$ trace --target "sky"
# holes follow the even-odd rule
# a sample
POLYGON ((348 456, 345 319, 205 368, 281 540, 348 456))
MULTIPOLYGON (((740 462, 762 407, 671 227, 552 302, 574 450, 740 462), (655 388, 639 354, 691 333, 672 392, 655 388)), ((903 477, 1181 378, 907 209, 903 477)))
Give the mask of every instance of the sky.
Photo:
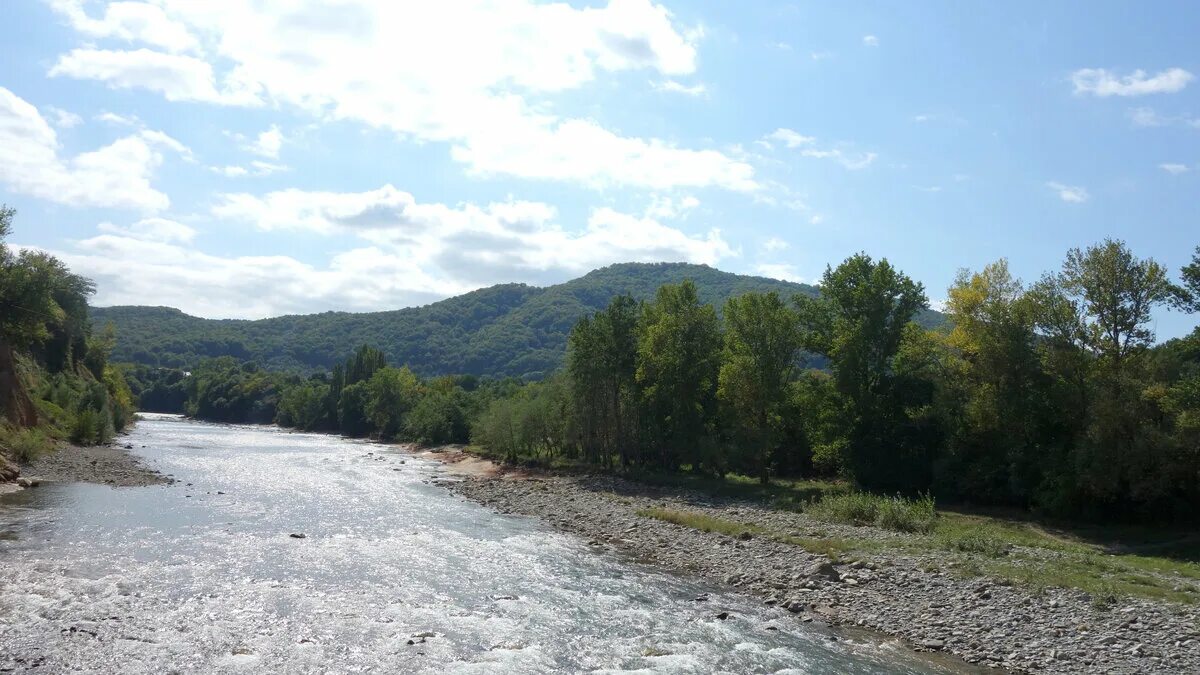
MULTIPOLYGON (((1200 240, 1200 3, 1116 3, 811 2, 447 0, 435 3, 354 0, 152 1, 12 0, 0 4, 6 40, 0 41, 0 201, 18 209, 12 244, 50 251, 98 284, 95 305, 167 305, 207 318, 251 318, 332 310, 367 311, 419 305, 496 283, 553 284, 619 261, 688 261, 734 272, 816 283, 827 266, 859 251, 886 258, 924 285, 935 307, 960 268, 976 269, 1003 256, 1026 282, 1060 266, 1067 250, 1113 237, 1178 272, 1200 240)), ((1188 333, 1195 318, 1161 310, 1154 319, 1159 339, 1188 333)))

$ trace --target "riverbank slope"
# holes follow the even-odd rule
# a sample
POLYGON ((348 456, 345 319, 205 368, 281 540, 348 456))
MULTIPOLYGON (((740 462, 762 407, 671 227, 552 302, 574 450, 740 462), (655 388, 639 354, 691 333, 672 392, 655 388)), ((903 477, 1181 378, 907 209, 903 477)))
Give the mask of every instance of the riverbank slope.
MULTIPOLYGON (((714 580, 794 611, 800 620, 862 627, 899 637, 916 649, 954 653, 970 663, 1035 673, 1093 672, 1200 672, 1200 617, 1194 605, 1140 598, 1121 598, 1114 606, 1078 589, 1025 586, 982 573, 974 556, 931 551, 913 535, 823 522, 802 513, 670 487, 652 486, 608 475, 577 476, 481 469, 475 459, 470 470, 446 485, 459 494, 503 512, 533 516, 590 540, 596 548, 609 548, 653 564, 714 580)), ((463 461, 456 450, 431 454, 447 462, 450 470, 463 461)))

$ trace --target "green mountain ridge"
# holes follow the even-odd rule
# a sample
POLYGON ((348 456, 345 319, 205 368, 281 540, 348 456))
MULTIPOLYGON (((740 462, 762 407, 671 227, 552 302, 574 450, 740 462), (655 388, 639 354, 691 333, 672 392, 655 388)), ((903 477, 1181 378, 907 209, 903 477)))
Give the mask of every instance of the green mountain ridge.
MULTIPOLYGON (((124 306, 92 308, 91 317, 98 327, 112 321, 119 337, 112 360, 173 367, 189 366, 204 358, 226 356, 257 361, 267 368, 298 371, 325 370, 346 359, 360 343, 380 347, 392 363, 407 364, 421 376, 456 374, 541 378, 562 364, 568 333, 581 316, 605 307, 614 295, 626 293, 640 300, 650 299, 661 285, 693 279, 703 301, 720 307, 726 299, 749 292, 776 291, 787 298, 797 294, 815 296, 819 291, 811 285, 725 272, 703 265, 680 263, 623 263, 601 268, 565 283, 544 287, 510 284, 492 286, 419 307, 368 313, 329 312, 248 320, 198 318, 169 307, 124 306)), ((918 320, 929 327, 945 321, 942 315, 928 310, 918 320)))

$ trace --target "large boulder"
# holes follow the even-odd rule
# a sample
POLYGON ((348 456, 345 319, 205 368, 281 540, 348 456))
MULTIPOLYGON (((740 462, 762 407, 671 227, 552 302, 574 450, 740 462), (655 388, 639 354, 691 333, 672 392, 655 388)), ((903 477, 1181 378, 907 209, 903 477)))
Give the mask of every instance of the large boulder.
POLYGON ((807 578, 813 580, 840 581, 840 575, 828 558, 819 557, 815 559, 803 570, 802 575, 807 578))

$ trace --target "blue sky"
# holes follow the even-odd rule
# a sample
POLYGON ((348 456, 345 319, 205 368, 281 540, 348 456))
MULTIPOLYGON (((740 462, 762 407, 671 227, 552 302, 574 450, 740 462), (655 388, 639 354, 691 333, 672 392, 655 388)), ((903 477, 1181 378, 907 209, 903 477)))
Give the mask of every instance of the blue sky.
MULTIPOLYGON (((1200 46, 1200 7, 1192 3, 963 3, 649 2, 536 3, 527 1, 416 3, 316 0, 243 2, 18 0, 0 5, 7 36, 0 50, 0 198, 19 210, 13 243, 50 250, 99 283, 96 304, 162 304, 209 317, 256 317, 333 309, 374 310, 421 304, 493 283, 557 283, 614 261, 684 260, 732 271, 808 281, 857 250, 889 258, 940 300, 959 267, 976 268, 1003 256, 1026 281, 1059 266, 1066 250, 1112 236, 1177 271, 1200 240, 1200 46)), ((1156 319, 1160 338, 1189 332, 1194 319, 1162 311, 1156 319)))

